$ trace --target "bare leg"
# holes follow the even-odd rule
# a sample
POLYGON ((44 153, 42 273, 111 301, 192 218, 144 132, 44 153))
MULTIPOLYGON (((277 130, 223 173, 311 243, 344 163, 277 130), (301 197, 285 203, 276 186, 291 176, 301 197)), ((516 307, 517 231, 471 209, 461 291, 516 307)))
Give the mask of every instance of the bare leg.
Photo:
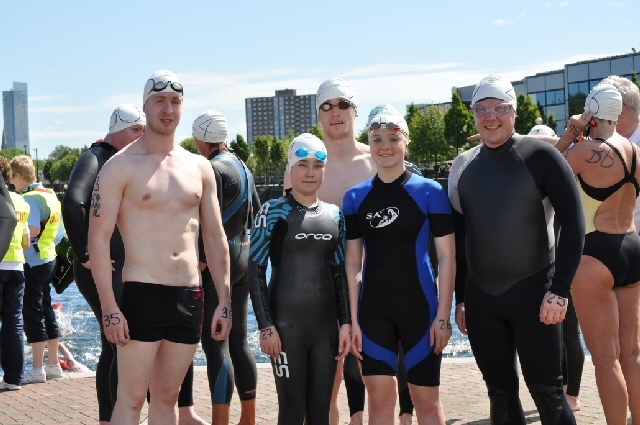
POLYGON ((33 363, 33 368, 44 368, 44 355, 45 349, 47 345, 47 341, 32 343, 33 363))
POLYGON ((579 396, 574 396, 566 394, 567 386, 565 385, 564 384, 563 389, 565 393, 565 397, 569 405, 573 412, 579 411, 581 410, 581 406, 579 396))
POLYGON ((59 364, 58 354, 59 344, 59 339, 57 338, 48 341, 45 343, 49 350, 49 354, 47 357, 47 366, 55 366, 59 364))
POLYGON ((419 425, 445 425, 445 420, 443 408, 439 396, 439 387, 428 387, 409 384, 409 389, 416 413, 417 419, 419 425))
POLYGON ((178 412, 178 425, 210 425, 208 423, 196 414, 193 404, 192 406, 187 406, 179 407, 178 412))
POLYGON ((413 421, 412 419, 413 419, 412 415, 408 413, 403 413, 405 414, 400 415, 399 420, 399 425, 412 425, 413 421))
POLYGON ((363 411, 358 411, 351 416, 350 420, 349 425, 363 425, 364 423, 364 416, 363 411))
POLYGON ((620 315, 620 337, 619 341, 620 345, 620 363, 627 387, 627 392, 629 400, 629 406, 634 425, 640 423, 640 312, 640 281, 638 283, 614 290, 617 298, 620 315))
POLYGON ((330 410, 330 425, 338 425, 340 420, 340 415, 339 408, 340 410, 339 397, 339 392, 342 381, 342 370, 343 372, 344 359, 340 359, 338 362, 335 377, 334 384, 332 392, 330 410))
POLYGON ((212 404, 212 425, 228 425, 230 422, 230 405, 224 404, 212 404))
POLYGON ((394 411, 397 398, 397 385, 394 376, 386 376, 376 375, 374 376, 363 376, 363 380, 365 384, 369 397, 369 425, 386 425, 394 423, 395 419, 395 412, 394 411))
POLYGON ((238 425, 256 425, 256 400, 254 399, 249 400, 241 401, 241 416, 238 425))
POLYGON ((179 390, 197 348, 197 344, 183 344, 162 340, 156 355, 149 387, 151 395, 151 401, 149 405, 149 425, 172 425, 177 423, 177 402, 179 390))
POLYGON ((628 399, 625 380, 620 363, 619 326, 620 317, 618 307, 618 301, 613 289, 613 277, 607 268, 599 261, 592 257, 583 256, 574 280, 572 293, 579 320, 587 346, 592 355, 592 360, 595 367, 596 382, 606 419, 608 424, 626 424, 628 399))

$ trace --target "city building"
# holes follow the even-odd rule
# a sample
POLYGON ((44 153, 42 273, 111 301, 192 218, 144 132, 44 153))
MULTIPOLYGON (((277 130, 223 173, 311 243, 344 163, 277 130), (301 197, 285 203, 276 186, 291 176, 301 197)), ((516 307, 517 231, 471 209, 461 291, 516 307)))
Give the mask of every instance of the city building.
MULTIPOLYGON (((571 115, 579 114, 584 111, 584 103, 589 92, 596 85, 604 78, 610 75, 617 75, 631 79, 633 71, 640 72, 640 53, 633 53, 602 58, 565 65, 563 69, 527 76, 523 80, 512 82, 517 94, 523 93, 530 96, 534 104, 540 102, 546 116, 553 114, 557 124, 556 133, 560 135, 564 133, 566 122, 571 115)), ((459 93, 463 102, 470 104, 473 91, 475 86, 464 86, 451 89, 459 93)))
POLYGON ((296 89, 276 90, 274 97, 266 97, 246 98, 245 103, 247 130, 247 142, 252 148, 254 137, 262 135, 272 135, 279 139, 284 139, 290 130, 297 134, 309 131, 317 122, 316 95, 296 95, 296 89))
POLYGON ((13 82, 13 90, 2 91, 4 127, 3 132, 2 148, 4 149, 17 147, 23 149, 27 153, 31 152, 29 137, 28 116, 28 102, 27 83, 17 82, 13 82))

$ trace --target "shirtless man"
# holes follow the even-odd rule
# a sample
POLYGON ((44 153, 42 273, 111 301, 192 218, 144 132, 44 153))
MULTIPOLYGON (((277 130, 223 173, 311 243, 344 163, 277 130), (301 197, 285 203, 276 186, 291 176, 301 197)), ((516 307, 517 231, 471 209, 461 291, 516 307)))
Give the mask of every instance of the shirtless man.
POLYGON ((203 157, 189 153, 175 143, 175 131, 182 115, 183 87, 176 75, 168 71, 157 71, 147 80, 143 96, 143 108, 147 118, 147 128, 142 137, 121 151, 103 166, 96 181, 92 202, 89 232, 89 254, 101 304, 104 331, 108 340, 118 345, 118 394, 112 417, 112 423, 127 425, 139 423, 140 411, 149 388, 151 395, 148 424, 177 424, 176 403, 180 386, 194 354, 199 340, 203 314, 203 302, 200 273, 198 267, 198 232, 201 225, 208 265, 213 274, 219 302, 212 319, 212 337, 217 340, 227 339, 231 326, 231 314, 229 280, 229 252, 216 193, 215 179, 211 165, 203 157), (116 223, 121 233, 125 248, 121 309, 116 303, 112 288, 109 242, 116 223))
MULTIPOLYGON (((353 87, 343 79, 331 78, 319 85, 315 102, 318 109, 318 121, 324 132, 324 141, 327 151, 324 180, 318 191, 318 198, 323 201, 337 205, 342 209, 343 198, 348 189, 376 175, 376 167, 371 158, 369 146, 357 141, 356 134, 357 99, 353 87)), ((364 388, 355 357, 350 355, 346 358, 347 366, 344 377, 352 382, 347 387, 349 402, 362 405, 355 408, 351 406, 351 425, 363 424, 364 388)), ((331 425, 338 425, 339 419, 338 394, 342 378, 340 373, 343 369, 342 360, 338 365, 332 398, 330 421, 331 425)), ((290 177, 287 170, 284 179, 284 188, 291 188, 290 177)), ((405 414, 401 420, 411 420, 411 414, 405 414)))

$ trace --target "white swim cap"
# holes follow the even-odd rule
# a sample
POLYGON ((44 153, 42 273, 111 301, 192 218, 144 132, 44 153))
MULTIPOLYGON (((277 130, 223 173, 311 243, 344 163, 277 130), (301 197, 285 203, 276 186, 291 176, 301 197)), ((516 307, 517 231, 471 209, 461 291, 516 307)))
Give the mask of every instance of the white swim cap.
POLYGON ((204 142, 215 144, 226 142, 228 132, 226 119, 218 110, 207 110, 198 116, 193 123, 192 128, 193 137, 204 142))
POLYGON ((556 134, 553 129, 545 125, 540 124, 532 127, 528 135, 535 136, 539 135, 544 136, 551 136, 555 137, 557 135, 556 134))
POLYGON ((312 134, 308 133, 302 133, 291 141, 289 149, 287 169, 289 168, 299 161, 305 159, 317 159, 326 163, 327 153, 325 145, 319 138, 312 134))
POLYGON ((155 94, 162 92, 173 92, 177 93, 181 96, 183 96, 183 88, 182 84, 178 78, 173 72, 165 70, 160 70, 151 75, 145 85, 143 95, 143 105, 145 104, 148 98, 155 94))
POLYGON ((510 103, 515 111, 517 106, 517 100, 514 88, 510 82, 504 77, 496 75, 489 75, 481 80, 476 86, 472 96, 471 105, 472 109, 478 101, 488 98, 495 98, 510 103))
POLYGON ((354 105, 354 109, 357 109, 357 100, 352 86, 340 78, 330 78, 322 83, 319 87, 316 96, 316 110, 319 110, 320 105, 332 99, 340 98, 349 101, 354 105))
POLYGON ((384 127, 391 130, 399 130, 406 136, 407 144, 410 142, 409 137, 409 131, 408 124, 403 115, 398 112, 393 106, 386 104, 382 104, 373 108, 369 114, 368 129, 369 134, 378 129, 384 127))
POLYGON ((592 89, 587 98, 585 104, 585 111, 591 112, 595 118, 613 121, 617 121, 622 111, 622 97, 619 91, 613 85, 605 83, 600 83, 592 89))
POLYGON ((132 104, 121 104, 111 113, 109 128, 109 134, 115 133, 132 126, 140 124, 142 125, 146 125, 146 116, 144 112, 136 106, 132 104))

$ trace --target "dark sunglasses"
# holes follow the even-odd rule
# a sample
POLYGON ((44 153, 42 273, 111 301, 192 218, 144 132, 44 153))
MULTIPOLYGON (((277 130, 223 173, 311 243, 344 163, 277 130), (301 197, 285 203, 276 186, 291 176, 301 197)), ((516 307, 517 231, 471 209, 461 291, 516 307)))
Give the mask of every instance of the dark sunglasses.
POLYGON ((323 151, 316 151, 314 152, 309 150, 305 148, 301 148, 296 151, 295 150, 295 155, 299 158, 307 158, 311 153, 315 153, 315 158, 321 161, 322 161, 326 160, 327 156, 327 154, 323 151))
POLYGON ((150 91, 150 93, 153 92, 161 92, 167 88, 170 84, 172 90, 178 93, 183 94, 183 88, 182 84, 178 82, 164 81, 158 81, 160 82, 155 82, 150 91))
POLYGON ((337 105, 332 105, 331 103, 327 102, 321 104, 319 108, 323 111, 327 112, 332 110, 335 107, 337 107, 341 110, 345 110, 354 105, 350 102, 345 100, 341 100, 337 105))

